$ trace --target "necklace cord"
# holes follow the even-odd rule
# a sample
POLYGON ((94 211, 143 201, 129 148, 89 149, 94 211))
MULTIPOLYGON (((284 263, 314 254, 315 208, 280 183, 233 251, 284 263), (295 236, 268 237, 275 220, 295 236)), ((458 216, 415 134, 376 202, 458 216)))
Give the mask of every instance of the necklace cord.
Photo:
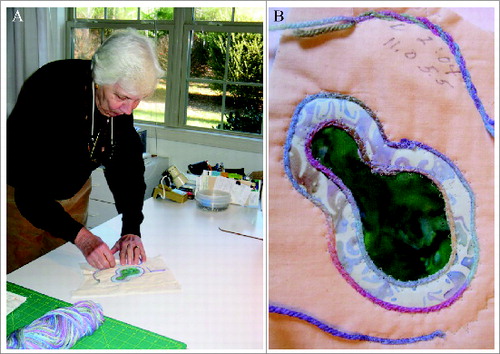
POLYGON ((94 124, 95 106, 95 85, 93 81, 92 83, 92 112, 91 129, 91 138, 93 141, 94 131, 94 124))
MULTIPOLYGON (((94 157, 94 152, 96 148, 100 135, 101 129, 99 131, 96 138, 94 140, 95 128, 95 84, 96 83, 92 82, 92 106, 91 129, 91 141, 93 145, 90 151, 90 156, 92 160, 94 157)), ((111 154, 113 154, 115 146, 114 145, 114 122, 113 117, 109 117, 108 122, 110 125, 110 138, 111 150, 111 154)))

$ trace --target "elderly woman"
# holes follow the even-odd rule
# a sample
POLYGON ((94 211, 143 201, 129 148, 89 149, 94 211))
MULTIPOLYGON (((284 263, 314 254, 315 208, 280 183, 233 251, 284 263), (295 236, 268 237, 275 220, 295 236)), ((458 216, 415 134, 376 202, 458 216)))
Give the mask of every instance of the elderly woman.
POLYGON ((158 79, 164 74, 157 60, 154 42, 131 29, 114 34, 106 40, 93 56, 92 60, 63 60, 50 63, 37 70, 23 85, 14 108, 7 121, 7 178, 8 188, 7 229, 7 272, 11 272, 63 243, 70 241, 78 247, 90 265, 100 270, 116 266, 114 254, 119 251, 120 264, 136 264, 147 259, 141 239, 140 226, 143 220, 142 208, 145 188, 141 141, 134 127, 132 112, 141 100, 153 93, 158 79), (110 250, 103 241, 84 226, 87 214, 91 172, 100 165, 104 166, 106 180, 113 194, 117 210, 122 216, 121 236, 110 250))

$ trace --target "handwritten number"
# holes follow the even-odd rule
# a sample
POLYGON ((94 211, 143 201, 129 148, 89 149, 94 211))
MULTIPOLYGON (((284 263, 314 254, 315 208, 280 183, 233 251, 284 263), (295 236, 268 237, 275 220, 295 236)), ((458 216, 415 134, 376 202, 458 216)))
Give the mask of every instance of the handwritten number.
POLYGON ((424 39, 420 38, 418 38, 416 39, 424 44, 422 45, 426 45, 426 41, 432 41, 433 39, 432 37, 428 36, 428 37, 424 39))
POLYGON ((417 55, 417 54, 413 49, 411 52, 407 52, 405 53, 405 57, 409 59, 415 59, 417 55))
POLYGON ((395 25, 391 25, 390 28, 392 29, 401 31, 403 29, 396 28, 399 27, 403 27, 406 25, 404 24, 397 24, 395 25))
POLYGON ((418 66, 418 69, 423 72, 427 73, 431 72, 431 70, 437 73, 438 72, 440 71, 434 66, 426 66, 424 67, 418 66))
MULTIPOLYGON (((439 56, 437 59, 439 63, 449 63, 449 71, 445 71, 445 74, 461 74, 461 70, 457 69, 455 65, 450 63, 451 62, 451 58, 447 56, 439 56)), ((417 66, 420 72, 426 73, 430 76, 441 72, 434 64, 429 66, 417 66)), ((396 52, 400 50, 394 48, 401 44, 401 41, 396 39, 396 37, 392 37, 382 44, 385 47, 392 49, 396 52)), ((411 49, 411 50, 404 53, 405 58, 411 60, 415 59, 419 55, 415 49, 411 49)), ((440 85, 446 85, 453 89, 455 87, 447 80, 439 79, 435 79, 435 82, 440 85)), ((426 45, 428 41, 432 41, 434 39, 429 36, 426 38, 418 38, 416 39, 424 45, 426 45)), ((395 25, 390 27, 395 30, 399 30, 398 25, 395 25)), ((435 54, 438 54, 437 50, 435 54)))
POLYGON ((388 41, 383 44, 385 46, 391 42, 392 41, 396 39, 393 37, 392 38, 388 40, 388 41))
POLYGON ((438 84, 443 85, 447 84, 448 85, 452 88, 453 88, 455 87, 446 80, 437 79, 435 80, 438 84))
MULTIPOLYGON (((388 40, 388 41, 383 44, 385 46, 389 44, 390 43, 396 39, 393 36, 392 38, 388 40)), ((390 48, 392 49, 402 42, 398 41, 397 42, 391 45, 390 48)), ((399 51, 397 48, 395 51, 399 51)))
POLYGON ((454 64, 451 64, 449 65, 450 71, 445 72, 445 74, 461 74, 461 71, 459 70, 454 70, 454 64))

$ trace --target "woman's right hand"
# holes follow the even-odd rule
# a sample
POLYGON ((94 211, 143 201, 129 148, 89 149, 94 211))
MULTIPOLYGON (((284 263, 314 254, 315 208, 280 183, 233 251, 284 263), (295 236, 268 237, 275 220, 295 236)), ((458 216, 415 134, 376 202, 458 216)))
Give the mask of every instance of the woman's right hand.
POLYGON ((80 250, 90 265, 98 269, 105 269, 114 267, 116 263, 114 256, 106 243, 103 242, 101 238, 93 234, 87 228, 83 227, 78 233, 75 239, 75 244, 80 250))

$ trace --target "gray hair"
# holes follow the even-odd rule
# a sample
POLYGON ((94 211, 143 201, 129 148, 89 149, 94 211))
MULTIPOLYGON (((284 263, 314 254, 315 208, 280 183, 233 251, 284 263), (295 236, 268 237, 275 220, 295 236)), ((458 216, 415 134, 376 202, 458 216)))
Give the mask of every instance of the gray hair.
POLYGON ((98 49, 95 53, 92 59, 92 68, 93 78, 96 84, 103 85, 113 85, 118 83, 123 90, 129 94, 141 96, 147 96, 153 93, 156 87, 158 79, 165 75, 159 63, 156 52, 156 46, 153 40, 138 33, 139 32, 131 27, 126 30, 118 31, 112 34, 98 49))

